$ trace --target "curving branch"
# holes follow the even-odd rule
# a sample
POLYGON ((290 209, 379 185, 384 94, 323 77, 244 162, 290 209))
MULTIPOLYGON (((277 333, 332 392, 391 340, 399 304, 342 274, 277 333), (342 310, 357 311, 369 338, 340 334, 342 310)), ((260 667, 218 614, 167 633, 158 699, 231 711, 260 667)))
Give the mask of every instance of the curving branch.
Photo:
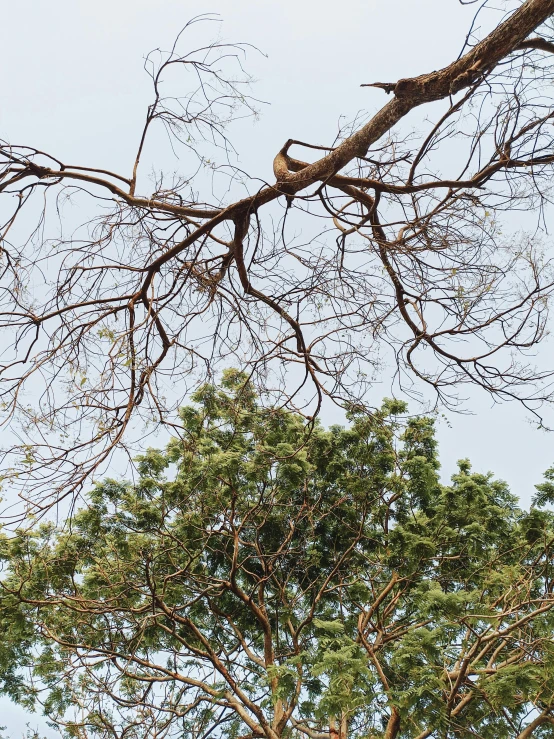
POLYGON ((36 148, 5 143, 0 146, 1 259, 0 326, 6 348, 0 370, 0 393, 12 441, 4 451, 4 465, 29 510, 39 514, 64 497, 75 494, 106 466, 116 448, 132 456, 133 438, 142 435, 141 422, 179 426, 175 412, 186 393, 227 363, 241 364, 270 392, 273 402, 300 409, 310 424, 326 397, 342 404, 365 404, 365 393, 386 363, 392 364, 397 388, 419 395, 422 387, 431 387, 437 402, 457 405, 461 385, 474 383, 497 399, 520 399, 541 423, 540 405, 551 398, 552 368, 536 369, 527 358, 547 333, 548 303, 554 284, 550 260, 536 237, 501 232, 504 212, 533 209, 543 219, 549 202, 553 154, 550 43, 538 34, 554 12, 554 0, 526 0, 486 37, 442 70, 389 83, 374 83, 393 97, 366 122, 354 122, 327 147, 289 139, 273 159, 275 181, 261 184, 234 166, 226 126, 235 118, 255 110, 242 69, 244 47, 213 44, 187 54, 179 50, 190 24, 167 54, 146 59, 154 91, 130 174, 69 164, 36 148), (184 154, 186 174, 159 178, 149 196, 143 174, 146 141, 158 125, 184 154), (438 102, 436 119, 419 140, 406 138, 399 125, 415 108, 438 102), (165 92, 161 74, 169 69, 188 78, 192 92, 179 99, 165 92), (71 203, 92 217, 73 233, 65 235, 64 220, 71 203), (293 145, 322 155, 312 163, 290 155, 293 145), (533 55, 534 78, 525 76, 523 50, 533 55), (306 244, 293 236, 295 224, 305 224, 306 244), (53 232, 49 215, 61 214, 60 232, 53 232), (441 155, 456 141, 456 157, 441 155), (250 191, 239 198, 238 178, 250 191))

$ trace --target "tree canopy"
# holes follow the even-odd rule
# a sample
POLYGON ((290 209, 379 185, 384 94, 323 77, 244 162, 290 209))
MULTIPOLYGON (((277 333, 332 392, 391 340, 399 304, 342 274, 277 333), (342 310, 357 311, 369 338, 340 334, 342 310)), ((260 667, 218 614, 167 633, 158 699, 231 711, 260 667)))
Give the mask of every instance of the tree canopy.
POLYGON ((554 735, 553 513, 539 507, 554 499, 553 472, 549 472, 530 511, 521 510, 505 484, 489 474, 476 474, 464 459, 448 485, 441 484, 432 418, 407 416, 403 403, 386 400, 375 416, 351 409, 348 427, 316 428, 306 440, 302 415, 262 407, 245 375, 230 370, 221 388, 205 384, 180 414, 185 434, 162 450, 149 449, 138 459, 139 477, 134 481, 106 480, 95 486, 89 503, 64 524, 47 523, 1 538, 3 569, 0 593, 0 674, 2 691, 25 706, 41 708, 68 737, 114 739, 241 737, 332 739, 504 738, 554 735))

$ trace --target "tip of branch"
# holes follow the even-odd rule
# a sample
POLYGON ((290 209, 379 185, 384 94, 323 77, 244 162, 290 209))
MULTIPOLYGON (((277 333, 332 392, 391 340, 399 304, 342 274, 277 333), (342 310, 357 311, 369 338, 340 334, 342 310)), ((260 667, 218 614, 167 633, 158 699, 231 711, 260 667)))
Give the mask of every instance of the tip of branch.
POLYGON ((359 85, 362 87, 371 87, 378 88, 384 90, 388 94, 395 91, 396 83, 385 83, 377 82, 375 83, 368 83, 359 85))

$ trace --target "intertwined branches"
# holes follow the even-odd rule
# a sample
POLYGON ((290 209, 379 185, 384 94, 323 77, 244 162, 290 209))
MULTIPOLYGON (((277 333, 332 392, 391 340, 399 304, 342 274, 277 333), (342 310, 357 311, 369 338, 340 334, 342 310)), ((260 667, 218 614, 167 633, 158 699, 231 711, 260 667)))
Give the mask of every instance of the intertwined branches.
POLYGON ((549 199, 554 111, 546 88, 552 77, 549 19, 554 11, 554 0, 525 0, 489 35, 440 71, 391 83, 373 83, 393 97, 373 117, 353 123, 325 148, 289 139, 274 159, 275 182, 252 180, 231 163, 230 122, 255 112, 242 67, 243 47, 216 44, 185 54, 178 49, 198 26, 189 24, 170 52, 148 57, 146 66, 155 89, 130 174, 72 165, 32 147, 3 143, 1 150, 0 193, 3 201, 1 326, 3 330, 2 398, 8 422, 19 419, 4 459, 15 472, 30 507, 39 509, 76 490, 124 443, 136 413, 157 424, 173 422, 172 411, 189 389, 227 363, 241 364, 280 401, 315 416, 326 394, 338 402, 361 403, 384 358, 395 361, 398 384, 413 392, 427 384, 443 402, 456 403, 456 387, 475 383, 496 398, 519 398, 533 413, 550 395, 550 370, 536 370, 525 357, 545 335, 552 274, 536 232, 530 237, 511 225, 509 213, 533 210, 542 218, 549 199), (150 195, 141 168, 150 137, 161 124, 182 160, 183 175, 156 174, 150 195), (420 135, 397 133, 397 124, 417 107, 428 104, 431 118, 420 135), (167 90, 185 85, 184 75, 192 92, 175 98, 167 90), (61 222, 60 235, 53 238, 53 217, 61 222), (294 235, 296 223, 302 224, 303 241, 294 235), (95 208, 91 221, 80 216, 95 208), (226 184, 220 196, 213 183, 226 184))
MULTIPOLYGON (((298 414, 260 407, 244 376, 232 371, 225 378, 226 392, 208 385, 194 396, 199 405, 181 410, 187 440, 174 439, 166 450, 150 450, 141 457, 137 484, 108 480, 93 489, 89 505, 74 515, 70 527, 50 524, 0 539, 0 628, 0 689, 26 707, 41 707, 64 736, 85 739, 235 738, 250 739, 424 739, 431 737, 502 739, 549 736, 554 724, 553 579, 554 514, 536 509, 521 511, 503 483, 472 472, 466 459, 448 487, 440 485, 432 419, 416 417, 402 423, 403 403, 388 401, 373 417, 355 413, 350 428, 325 431, 318 425, 299 455, 289 454, 302 442, 304 421, 298 414)), ((539 489, 551 500, 554 487, 547 481, 539 489)))

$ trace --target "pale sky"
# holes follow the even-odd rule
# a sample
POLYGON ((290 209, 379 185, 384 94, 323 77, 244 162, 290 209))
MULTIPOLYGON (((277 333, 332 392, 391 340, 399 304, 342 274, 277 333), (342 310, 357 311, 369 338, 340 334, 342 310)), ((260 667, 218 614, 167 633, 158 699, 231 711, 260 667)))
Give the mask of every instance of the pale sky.
MULTIPOLYGON (((92 165, 128 174, 150 94, 149 80, 142 69, 143 55, 158 46, 167 48, 186 21, 202 12, 220 13, 219 33, 225 40, 249 42, 266 54, 250 53, 245 66, 257 80, 252 92, 265 102, 258 122, 246 122, 234 138, 242 166, 252 175, 270 179, 273 156, 289 137, 327 145, 334 137, 340 115, 351 118, 360 110, 374 111, 387 100, 382 92, 359 87, 363 82, 388 81, 437 69, 458 56, 476 6, 461 6, 457 0, 279 0, 20 0, 3 4, 0 55, 0 137, 17 144, 30 144, 48 151, 71 164, 92 165)), ((471 416, 448 415, 449 424, 439 423, 441 458, 445 477, 452 473, 456 459, 469 456, 478 471, 490 470, 510 483, 513 491, 527 503, 543 471, 554 462, 554 435, 536 430, 526 419, 526 413, 516 404, 492 407, 488 398, 475 392, 465 405, 471 416)), ((19 737, 29 719, 33 728, 43 723, 2 701, 0 723, 8 726, 7 736, 19 737)), ((328 410, 324 422, 333 422, 333 413, 328 410)), ((546 353, 541 363, 550 363, 546 353)))

